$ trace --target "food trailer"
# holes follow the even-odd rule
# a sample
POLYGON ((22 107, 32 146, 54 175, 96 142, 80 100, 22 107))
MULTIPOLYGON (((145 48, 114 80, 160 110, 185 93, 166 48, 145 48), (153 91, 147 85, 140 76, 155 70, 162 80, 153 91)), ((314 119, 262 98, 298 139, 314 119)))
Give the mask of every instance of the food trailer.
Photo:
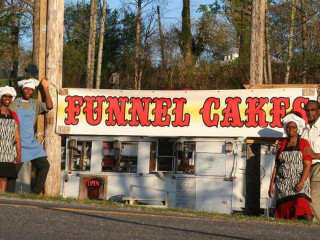
POLYGON ((317 99, 317 87, 310 87, 228 90, 164 90, 160 91, 144 90, 80 89, 67 88, 59 90, 57 121, 57 132, 64 137, 61 176, 61 196, 70 197, 109 200, 118 200, 133 204, 143 204, 211 211, 225 213, 244 211, 249 194, 248 189, 257 186, 260 190, 258 198, 262 209, 268 209, 271 205, 267 193, 273 165, 276 140, 284 137, 281 119, 292 110, 299 112, 305 117, 304 104, 310 99, 317 99), (248 165, 253 156, 258 156, 254 162, 258 162, 258 169, 248 171, 248 165), (258 182, 252 183, 250 175, 258 175, 258 182), (249 147, 259 142, 258 150, 249 147))

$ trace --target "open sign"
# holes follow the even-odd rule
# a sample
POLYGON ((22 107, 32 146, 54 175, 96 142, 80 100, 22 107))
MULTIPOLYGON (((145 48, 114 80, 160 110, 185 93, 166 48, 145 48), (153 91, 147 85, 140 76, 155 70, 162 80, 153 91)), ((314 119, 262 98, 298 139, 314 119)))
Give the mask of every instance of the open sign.
POLYGON ((86 184, 88 196, 89 199, 99 199, 99 196, 100 194, 103 190, 104 182, 102 178, 100 178, 94 177, 96 178, 92 178, 86 181, 86 184))
POLYGON ((89 187, 99 187, 104 184, 104 183, 103 179, 99 178, 91 178, 93 179, 89 179, 86 183, 86 186, 89 187))

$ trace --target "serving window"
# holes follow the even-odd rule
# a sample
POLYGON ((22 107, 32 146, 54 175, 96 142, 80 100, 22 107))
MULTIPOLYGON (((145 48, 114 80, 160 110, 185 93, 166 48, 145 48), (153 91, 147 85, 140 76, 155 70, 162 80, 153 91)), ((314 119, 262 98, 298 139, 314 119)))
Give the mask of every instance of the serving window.
POLYGON ((137 171, 138 146, 138 142, 130 142, 110 141, 104 141, 102 145, 102 171, 109 172, 127 172, 136 173, 137 171))
POLYGON ((176 162, 176 173, 194 174, 195 172, 195 146, 196 146, 194 142, 186 142, 182 143, 177 141, 175 150, 176 162))
POLYGON ((150 172, 160 171, 190 174, 194 174, 195 166, 195 149, 196 145, 195 142, 186 142, 182 143, 174 139, 163 138, 158 140, 159 141, 151 143, 150 162, 150 172))
POLYGON ((90 171, 91 159, 92 142, 90 141, 81 141, 73 139, 70 139, 69 144, 69 153, 68 170, 89 171, 90 171))
POLYGON ((150 172, 161 171, 167 171, 174 172, 175 160, 173 144, 173 141, 167 138, 162 138, 164 139, 160 139, 156 142, 151 143, 150 160, 150 172))

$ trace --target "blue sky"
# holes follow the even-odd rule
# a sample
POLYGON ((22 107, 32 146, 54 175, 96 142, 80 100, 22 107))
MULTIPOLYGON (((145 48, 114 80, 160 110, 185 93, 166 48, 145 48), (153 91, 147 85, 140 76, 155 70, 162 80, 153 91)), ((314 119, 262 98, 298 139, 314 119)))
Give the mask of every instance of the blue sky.
MULTIPOLYGON (((181 22, 181 14, 182 10, 183 0, 156 0, 154 5, 160 5, 164 24, 172 24, 174 23, 181 22)), ((215 0, 190 0, 190 8, 191 18, 197 19, 200 15, 200 14, 196 12, 200 5, 203 4, 211 4, 215 2, 215 0)), ((114 9, 116 8, 120 8, 122 5, 121 1, 122 2, 134 2, 134 0, 107 0, 108 9, 109 8, 114 9)), ((79 0, 70 0, 73 2, 77 2, 79 0)), ((85 1, 90 2, 90 0, 85 1)))
MULTIPOLYGON (((164 29, 170 25, 175 24, 180 25, 181 21, 181 14, 182 10, 183 0, 155 0, 154 6, 158 5, 157 4, 161 6, 161 15, 163 16, 162 21, 164 29)), ((201 4, 211 4, 215 2, 215 0, 190 0, 190 13, 192 19, 196 19, 201 15, 196 12, 201 4)), ((108 9, 109 8, 113 9, 122 7, 122 2, 134 2, 134 0, 107 0, 108 9)), ((30 37, 25 36, 22 40, 26 48, 31 49, 32 41, 31 35, 30 37)), ((65 4, 71 1, 71 2, 75 3, 83 0, 65 0, 65 4)), ((90 2, 90 0, 85 0, 86 2, 90 2)))

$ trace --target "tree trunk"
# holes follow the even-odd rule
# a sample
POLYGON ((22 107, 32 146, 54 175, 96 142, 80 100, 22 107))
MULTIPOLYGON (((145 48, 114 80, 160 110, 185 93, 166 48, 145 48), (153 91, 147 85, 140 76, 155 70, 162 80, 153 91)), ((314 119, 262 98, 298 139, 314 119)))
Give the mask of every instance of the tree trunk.
POLYGON ((32 24, 33 32, 33 48, 32 59, 32 63, 38 66, 39 62, 39 53, 40 35, 40 1, 42 0, 34 0, 33 11, 33 26, 32 24))
POLYGON ((182 38, 181 45, 181 49, 184 60, 184 66, 186 67, 192 65, 192 39, 191 29, 190 10, 190 0, 183 0, 182 19, 182 32, 181 36, 182 38))
POLYGON ((272 76, 272 71, 271 58, 270 43, 269 26, 270 28, 269 21, 268 6, 268 2, 266 5, 266 22, 265 33, 266 35, 265 40, 266 50, 266 54, 265 59, 266 57, 266 63, 267 73, 266 75, 268 80, 268 84, 272 84, 273 81, 272 76))
POLYGON ((140 91, 141 87, 142 77, 143 71, 143 67, 145 54, 146 40, 144 44, 144 45, 141 51, 141 54, 140 65, 138 79, 138 88, 140 91))
POLYGON ((239 56, 239 63, 240 71, 242 75, 245 80, 249 79, 250 54, 250 48, 251 26, 251 16, 252 12, 251 10, 252 4, 252 0, 242 0, 241 19, 240 35, 239 56))
POLYGON ((162 29, 160 13, 160 6, 158 5, 157 7, 158 21, 159 32, 160 40, 161 59, 161 61, 162 73, 166 75, 165 73, 166 69, 166 63, 165 52, 164 39, 162 29))
POLYGON ((139 69, 138 84, 138 89, 141 89, 142 76, 143 72, 143 68, 145 55, 145 51, 147 44, 148 36, 149 38, 149 32, 148 34, 147 32, 145 37, 143 46, 141 50, 140 65, 139 69))
POLYGON ((142 8, 141 10, 142 0, 138 0, 137 3, 137 16, 136 37, 135 56, 135 76, 134 89, 136 89, 140 90, 139 85, 139 76, 140 58, 140 47, 141 29, 141 14, 142 8))
POLYGON ((263 61, 265 45, 265 16, 266 0, 253 0, 252 17, 251 37, 250 62, 250 84, 254 85, 258 85, 263 83, 263 61))
POLYGON ((20 11, 15 9, 12 3, 11 14, 11 35, 12 55, 12 60, 13 66, 12 77, 17 77, 18 75, 19 55, 19 44, 20 30, 21 16, 20 11))
POLYGON ((306 9, 306 5, 305 0, 301 0, 301 18, 302 26, 301 30, 302 48, 302 62, 303 70, 302 79, 304 84, 308 83, 307 82, 307 55, 306 57, 307 51, 307 41, 306 37, 307 31, 307 26, 306 9))
POLYGON ((88 42, 87 59, 86 79, 86 87, 88 88, 90 84, 90 80, 91 66, 91 59, 92 61, 91 55, 92 51, 91 50, 92 46, 91 41, 92 43, 92 36, 93 22, 92 17, 93 19, 93 12, 94 4, 95 0, 91 0, 90 18, 89 36, 88 42))
MULTIPOLYGON (((63 47, 64 0, 48 0, 48 13, 47 36, 46 74, 51 82, 60 89, 62 86, 62 69, 63 47)), ((45 194, 51 196, 60 196, 61 170, 61 137, 55 133, 56 127, 57 99, 57 91, 49 91, 54 104, 54 108, 50 112, 46 114, 46 127, 45 134, 46 138, 45 145, 45 150, 48 155, 48 159, 50 163, 50 167, 45 186, 45 194)))
POLYGON ((98 57, 97 68, 96 85, 96 89, 98 89, 100 88, 101 78, 102 57, 104 40, 104 34, 105 28, 106 14, 107 4, 107 0, 103 0, 102 15, 100 31, 99 44, 98 57))
POLYGON ((98 4, 99 0, 96 0, 96 4, 94 6, 93 24, 93 26, 94 28, 92 42, 91 52, 91 56, 90 79, 90 88, 93 88, 94 84, 94 72, 95 68, 96 50, 96 45, 97 27, 97 18, 98 4))
POLYGON ((264 51, 263 64, 263 76, 264 84, 269 84, 269 80, 267 74, 267 62, 266 55, 266 51, 264 51))
POLYGON ((292 0, 291 14, 290 21, 289 39, 288 52, 288 56, 286 70, 285 80, 285 84, 288 84, 289 82, 290 71, 292 59, 293 51, 293 37, 295 20, 296 6, 296 0, 292 0))
POLYGON ((95 57, 95 53, 96 33, 96 29, 97 9, 97 5, 98 1, 96 0, 91 0, 91 4, 90 21, 90 27, 89 34, 88 49, 87 68, 86 88, 93 88, 94 71, 95 57))

